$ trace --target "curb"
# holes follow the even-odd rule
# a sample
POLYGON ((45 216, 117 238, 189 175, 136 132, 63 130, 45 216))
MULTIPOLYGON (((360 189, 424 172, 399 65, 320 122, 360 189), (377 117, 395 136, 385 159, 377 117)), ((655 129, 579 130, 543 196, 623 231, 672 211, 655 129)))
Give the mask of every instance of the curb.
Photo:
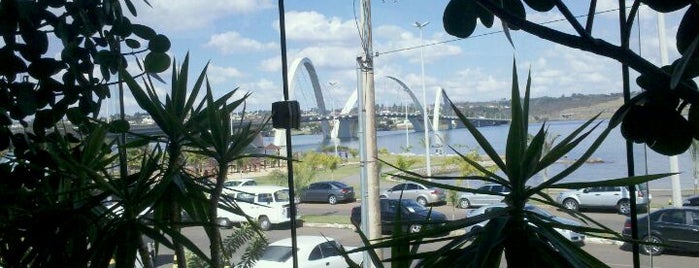
POLYGON ((327 228, 346 229, 348 229, 355 230, 355 227, 351 224, 328 223, 319 223, 307 222, 303 222, 302 226, 305 227, 327 228))
MULTIPOLYGON (((346 229, 355 230, 356 232, 354 225, 350 224, 328 223, 323 223, 303 222, 303 227, 327 228, 346 229)), ((622 246, 625 242, 608 239, 602 238, 585 236, 585 244, 594 244, 615 245, 622 246)), ((451 232, 451 235, 462 235, 466 232, 462 230, 456 230, 451 232)))
POLYGON ((586 237, 585 239, 585 243, 597 244, 614 245, 622 246, 624 243, 625 242, 614 240, 601 238, 595 237, 586 237))

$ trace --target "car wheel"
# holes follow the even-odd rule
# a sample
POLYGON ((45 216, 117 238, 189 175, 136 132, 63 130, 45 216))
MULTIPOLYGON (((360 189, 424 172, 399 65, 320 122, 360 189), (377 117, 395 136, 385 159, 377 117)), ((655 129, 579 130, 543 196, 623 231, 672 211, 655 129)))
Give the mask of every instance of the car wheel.
POLYGON ((470 231, 469 231, 466 233, 470 240, 471 239, 475 239, 475 238, 480 232, 482 228, 482 227, 477 225, 472 227, 471 227, 470 231))
POLYGON ((328 203, 331 205, 335 205, 337 202, 337 197, 333 195, 330 195, 328 198, 328 203))
POLYGON ((413 224, 409 226, 408 232, 411 233, 419 233, 421 231, 422 227, 422 225, 418 224, 413 224))
POLYGON ((617 209, 620 214, 626 215, 630 213, 630 201, 625 199, 620 201, 619 202, 617 205, 617 209))
POLYGON ((258 220, 258 223, 261 229, 265 231, 269 230, 270 229, 272 224, 268 218, 267 216, 260 216, 258 220))
POLYGON ((418 197, 416 201, 417 201, 417 203, 423 206, 427 206, 427 202, 428 203, 426 199, 423 197, 418 197))
MULTIPOLYGON (((654 256, 661 255, 663 251, 664 250, 662 246, 656 245, 649 245, 645 244, 641 246, 641 248, 645 254, 652 255, 654 256)), ((645 243, 646 242, 659 244, 662 243, 661 239, 653 235, 649 235, 644 238, 645 243)))
POLYGON ((579 209, 579 205, 577 201, 574 199, 570 198, 563 200, 563 205, 566 209, 574 211, 576 211, 579 209))
POLYGON ((465 209, 470 207, 470 203, 469 200, 464 198, 465 199, 460 199, 458 203, 458 208, 463 208, 465 209))

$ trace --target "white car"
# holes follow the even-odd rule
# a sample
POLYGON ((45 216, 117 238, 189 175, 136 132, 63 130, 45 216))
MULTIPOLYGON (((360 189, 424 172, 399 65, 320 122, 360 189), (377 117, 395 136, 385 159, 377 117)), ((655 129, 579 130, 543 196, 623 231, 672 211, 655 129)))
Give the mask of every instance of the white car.
MULTIPOLYGON (((614 208, 621 214, 627 215, 630 211, 630 207, 629 192, 627 187, 615 186, 598 186, 596 187, 590 187, 577 190, 564 191, 557 196, 556 201, 567 209, 576 211, 582 208, 614 208)), ((651 197, 645 184, 640 184, 636 186, 637 203, 637 207, 642 208, 650 202, 651 197)))
MULTIPOLYGON (((543 220, 550 221, 554 221, 561 224, 576 226, 583 226, 580 222, 570 219, 559 217, 552 214, 545 210, 533 205, 528 204, 523 208, 526 210, 540 215, 543 220)), ((487 213, 493 210, 502 209, 506 208, 507 205, 503 203, 488 205, 469 211, 466 216, 467 218, 487 213)), ((569 240, 575 243, 584 244, 585 235, 569 230, 565 229, 553 228, 558 232, 569 240)), ((466 232, 477 232, 486 226, 488 220, 466 227, 466 232)))
POLYGON ((229 188, 233 187, 248 186, 253 186, 257 185, 257 183, 254 179, 246 178, 244 179, 238 179, 228 180, 224 182, 224 187, 229 188))
POLYGON ((510 188, 506 186, 498 184, 486 184, 478 188, 479 192, 480 191, 492 192, 494 194, 477 193, 465 192, 467 193, 462 193, 458 196, 456 206, 458 208, 468 208, 474 206, 481 206, 502 203, 502 202, 506 195, 510 193, 510 188))
MULTIPOLYGON (((247 216, 257 220, 259 225, 262 230, 269 230, 275 224, 284 224, 291 221, 291 207, 289 201, 289 192, 288 188, 280 186, 261 186, 248 186, 231 188, 229 192, 223 193, 228 197, 232 197, 247 216)), ((220 226, 230 226, 235 223, 247 222, 247 218, 242 215, 239 215, 219 207, 217 211, 218 213, 218 222, 220 226)), ((297 213, 295 218, 299 219, 300 215, 297 213)))
MULTIPOLYGON (((356 247, 344 247, 338 242, 332 238, 320 236, 297 236, 297 251, 298 267, 311 268, 345 268, 349 266, 344 258, 337 249, 343 248, 346 252, 356 247)), ((255 263, 254 267, 259 268, 269 268, 292 267, 292 242, 291 238, 286 238, 281 240, 271 243, 265 250, 259 260, 255 263)), ((356 252, 348 255, 355 263, 360 264, 362 261, 362 252, 356 252)))
POLYGON ((445 202, 446 200, 446 194, 443 189, 425 185, 420 183, 412 182, 403 182, 395 185, 385 190, 380 194, 380 198, 397 199, 411 199, 416 200, 421 206, 428 206, 429 204, 445 202))

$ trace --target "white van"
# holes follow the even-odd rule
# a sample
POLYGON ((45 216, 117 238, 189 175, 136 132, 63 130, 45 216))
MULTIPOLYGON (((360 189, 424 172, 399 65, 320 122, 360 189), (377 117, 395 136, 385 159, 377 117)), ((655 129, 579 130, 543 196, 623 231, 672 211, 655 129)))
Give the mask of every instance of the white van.
MULTIPOLYGON (((228 189, 225 194, 229 197, 233 197, 239 207, 250 217, 257 220, 261 229, 266 230, 270 229, 273 224, 280 224, 290 222, 290 216, 289 191, 287 187, 275 186, 261 186, 251 186, 233 187, 228 189)), ((218 207, 218 223, 222 226, 229 226, 233 223, 248 222, 244 216, 235 214, 218 207)), ((300 217, 297 213, 297 219, 300 217)))

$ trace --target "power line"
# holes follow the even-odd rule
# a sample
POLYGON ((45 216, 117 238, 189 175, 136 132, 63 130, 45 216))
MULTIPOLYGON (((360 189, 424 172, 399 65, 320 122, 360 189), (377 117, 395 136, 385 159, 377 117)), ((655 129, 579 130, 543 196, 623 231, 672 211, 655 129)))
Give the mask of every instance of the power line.
MULTIPOLYGON (((431 43, 423 44, 416 46, 401 48, 392 50, 388 50, 383 52, 375 52, 375 57, 377 57, 384 54, 388 54, 400 52, 432 46, 444 44, 473 38, 482 37, 495 34, 502 33, 504 30, 499 30, 471 36, 464 38, 456 38, 443 41, 435 42, 431 43)), ((560 18, 562 19, 557 19, 543 22, 538 24, 544 25, 555 23, 567 20, 564 18, 560 18)), ((618 11, 620 9, 609 9, 598 12, 595 12, 595 15, 601 14, 618 11)), ((574 18, 582 18, 587 17, 587 14, 583 15, 578 15, 574 18)))

